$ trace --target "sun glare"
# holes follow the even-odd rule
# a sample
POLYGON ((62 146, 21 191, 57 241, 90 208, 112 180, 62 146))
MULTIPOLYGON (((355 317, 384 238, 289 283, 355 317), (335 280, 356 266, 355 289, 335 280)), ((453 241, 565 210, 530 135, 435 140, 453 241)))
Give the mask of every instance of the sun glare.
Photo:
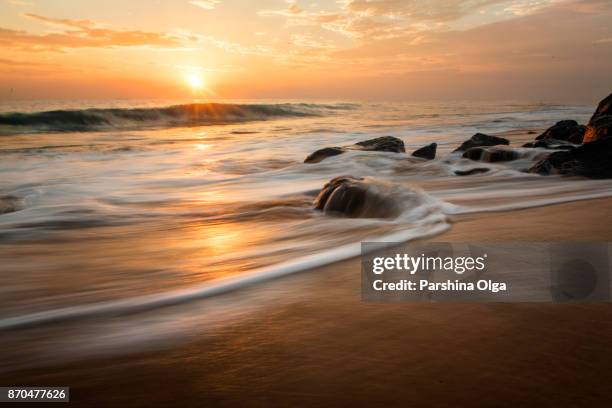
POLYGON ((188 76, 187 81, 190 87, 194 90, 199 90, 203 88, 204 84, 203 78, 197 75, 193 74, 193 75, 188 76))

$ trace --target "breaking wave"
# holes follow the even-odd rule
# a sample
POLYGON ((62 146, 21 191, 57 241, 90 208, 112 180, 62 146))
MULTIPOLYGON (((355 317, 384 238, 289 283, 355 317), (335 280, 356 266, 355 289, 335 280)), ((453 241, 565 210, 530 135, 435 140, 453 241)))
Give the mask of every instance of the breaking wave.
POLYGON ((95 108, 76 110, 57 110, 37 112, 16 112, 0 113, 0 134, 7 135, 26 132, 56 132, 89 131, 120 128, 194 126, 240 123, 286 117, 304 117, 325 115, 337 110, 353 109, 355 105, 346 103, 332 104, 285 103, 275 104, 235 104, 213 103, 193 103, 154 108, 95 108))

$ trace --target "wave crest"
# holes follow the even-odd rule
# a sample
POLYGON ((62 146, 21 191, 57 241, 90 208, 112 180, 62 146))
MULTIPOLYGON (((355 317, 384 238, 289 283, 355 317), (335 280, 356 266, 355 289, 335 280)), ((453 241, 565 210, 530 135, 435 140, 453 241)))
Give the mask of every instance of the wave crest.
POLYGON ((336 110, 351 109, 355 106, 351 104, 308 104, 304 103, 258 104, 194 103, 155 108, 96 108, 77 110, 59 110, 36 112, 9 112, 0 114, 0 133, 7 135, 17 132, 40 132, 51 131, 55 132, 88 131, 112 128, 161 127, 214 125, 237 123, 287 117, 301 117, 325 115, 336 110))

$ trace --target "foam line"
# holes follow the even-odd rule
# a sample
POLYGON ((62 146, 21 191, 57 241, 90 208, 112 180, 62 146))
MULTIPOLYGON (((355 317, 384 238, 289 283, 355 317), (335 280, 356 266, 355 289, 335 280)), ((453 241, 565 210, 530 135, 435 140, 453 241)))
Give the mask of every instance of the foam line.
MULTIPOLYGON (((302 257, 292 261, 279 264, 229 278, 216 280, 203 285, 159 294, 142 296, 125 300, 110 301, 88 305, 68 307, 4 319, 0 320, 0 330, 7 330, 79 318, 113 315, 135 312, 168 306, 216 296, 289 275, 358 256, 361 252, 360 242, 341 246, 319 254, 302 257)), ((441 223, 427 228, 418 228, 399 232, 376 238, 367 239, 364 241, 379 242, 403 242, 418 238, 424 238, 439 234, 449 229, 449 224, 441 223)))

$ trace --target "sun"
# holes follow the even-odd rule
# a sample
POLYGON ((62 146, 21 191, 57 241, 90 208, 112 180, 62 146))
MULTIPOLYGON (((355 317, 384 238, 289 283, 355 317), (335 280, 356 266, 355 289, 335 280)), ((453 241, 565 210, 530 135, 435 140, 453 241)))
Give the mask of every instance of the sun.
POLYGON ((187 81, 188 85, 193 89, 191 90, 199 90, 203 88, 204 86, 204 81, 202 77, 195 74, 194 74, 187 76, 187 81))

